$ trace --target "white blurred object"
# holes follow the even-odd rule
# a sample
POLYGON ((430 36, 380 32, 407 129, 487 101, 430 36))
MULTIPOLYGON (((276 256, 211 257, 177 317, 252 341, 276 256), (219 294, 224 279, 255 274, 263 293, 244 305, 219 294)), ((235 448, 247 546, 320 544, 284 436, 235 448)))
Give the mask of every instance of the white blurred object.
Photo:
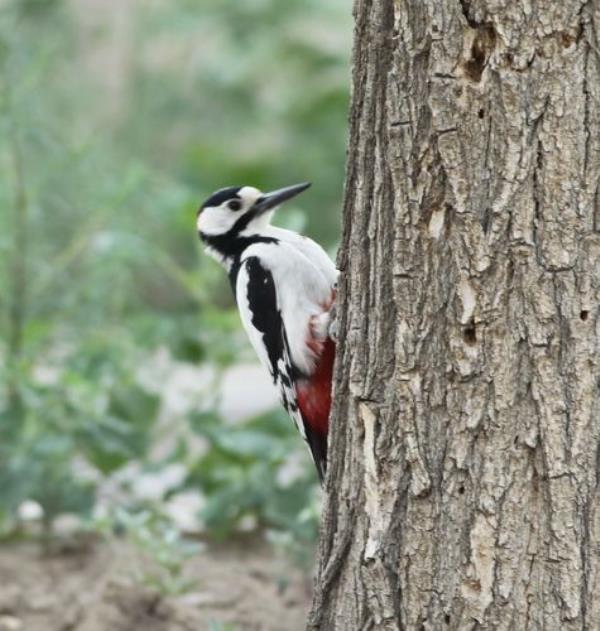
POLYGON ((24 500, 19 506, 17 510, 17 514, 20 520, 25 521, 37 521, 43 518, 44 514, 44 511, 42 507, 38 502, 31 500, 24 500))
POLYGON ((34 366, 33 371, 33 378, 39 385, 46 386, 52 386, 58 383, 60 377, 63 371, 56 366, 50 365, 44 365, 43 364, 34 366))
POLYGON ((181 463, 173 463, 154 473, 144 473, 132 482, 132 489, 136 497, 147 500, 161 500, 167 492, 179 486, 184 480, 187 474, 186 466, 181 463))
POLYGON ((305 471, 304 458, 303 459, 304 454, 299 451, 291 452, 283 463, 278 469, 276 475, 277 484, 282 488, 288 488, 297 480, 302 476, 305 471))
POLYGON ((23 623, 20 619, 13 616, 5 615, 0 615, 0 631, 20 631, 23 627, 23 623))
POLYGON ((63 535, 73 535, 82 531, 82 521, 80 517, 74 514, 68 513, 57 516, 53 521, 53 529, 56 534, 63 535))
POLYGON ((236 365, 225 371, 221 385, 221 395, 218 410, 225 423, 234 424, 268 411, 279 405, 278 393, 268 374, 259 363, 245 363, 236 365))
POLYGON ((256 530, 258 524, 257 519, 255 515, 245 515, 240 521, 237 527, 238 532, 251 532, 256 530))
POLYGON ((169 499, 165 507, 165 512, 173 521, 180 530, 187 532, 198 532, 203 530, 204 526, 198 515, 200 511, 205 505, 205 498, 199 491, 185 491, 175 495, 169 499))

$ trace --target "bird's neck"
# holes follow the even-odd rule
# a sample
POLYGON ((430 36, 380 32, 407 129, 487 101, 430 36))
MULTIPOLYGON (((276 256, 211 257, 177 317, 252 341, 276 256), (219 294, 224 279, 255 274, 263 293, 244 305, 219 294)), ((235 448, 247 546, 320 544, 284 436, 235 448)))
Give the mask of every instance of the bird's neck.
POLYGON ((234 236, 229 234, 223 235, 202 235, 202 240, 206 247, 206 252, 220 263, 229 271, 240 259, 244 251, 250 246, 259 243, 276 243, 280 240, 272 234, 270 230, 266 230, 259 232, 246 232, 237 234, 234 236))

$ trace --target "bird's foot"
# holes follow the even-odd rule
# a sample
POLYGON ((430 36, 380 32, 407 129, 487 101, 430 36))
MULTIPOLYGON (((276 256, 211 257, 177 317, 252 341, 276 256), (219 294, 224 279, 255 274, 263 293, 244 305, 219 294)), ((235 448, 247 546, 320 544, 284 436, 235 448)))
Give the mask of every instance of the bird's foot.
POLYGON ((337 322, 337 315, 335 301, 332 301, 326 310, 317 315, 312 316, 310 320, 310 331, 311 339, 314 339, 319 344, 323 342, 328 338, 332 339, 335 342, 337 342, 338 327, 337 322))

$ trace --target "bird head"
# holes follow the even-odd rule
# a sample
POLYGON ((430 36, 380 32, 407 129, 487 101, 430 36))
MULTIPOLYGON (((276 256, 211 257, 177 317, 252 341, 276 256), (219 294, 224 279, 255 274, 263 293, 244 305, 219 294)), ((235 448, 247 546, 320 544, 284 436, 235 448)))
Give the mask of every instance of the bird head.
POLYGON ((274 210, 281 204, 307 189, 311 183, 302 183, 266 193, 250 186, 224 188, 217 191, 210 196, 199 209, 197 219, 197 227, 200 238, 208 243, 254 234, 258 234, 269 225, 274 210))

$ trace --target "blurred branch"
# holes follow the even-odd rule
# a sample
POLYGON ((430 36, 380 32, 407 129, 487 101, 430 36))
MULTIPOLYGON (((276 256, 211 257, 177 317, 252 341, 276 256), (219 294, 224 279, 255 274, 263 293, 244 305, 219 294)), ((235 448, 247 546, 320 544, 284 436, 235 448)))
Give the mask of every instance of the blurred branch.
POLYGON ((8 354, 9 376, 7 387, 10 407, 16 415, 20 415, 22 403, 18 382, 17 371, 23 348, 23 337, 26 319, 27 297, 27 263, 28 241, 28 203, 23 162, 23 155, 9 82, 5 68, 1 76, 3 90, 5 97, 6 111, 8 123, 8 147, 14 175, 13 211, 14 239, 9 264, 9 295, 7 300, 8 308, 8 354))
POLYGON ((199 306, 207 301, 207 297, 206 292, 200 284, 197 276, 189 272, 178 264, 174 259, 165 252, 155 252, 154 257, 159 268, 173 280, 177 283, 181 290, 193 301, 199 306))
MULTIPOLYGON (((47 266, 47 273, 33 282, 30 289, 30 294, 36 298, 40 298, 43 294, 52 289, 53 285, 60 280, 60 275, 71 265, 76 262, 79 256, 86 252, 94 238, 105 225, 107 220, 93 219, 47 266)), ((201 305, 207 301, 206 290, 201 286, 197 275, 191 273, 176 262, 168 253, 158 250, 140 236, 131 234, 145 247, 149 263, 151 261, 161 270, 176 283, 185 295, 196 304, 201 305)))
POLYGON ((30 289, 30 294, 33 300, 38 298, 51 288, 54 283, 60 280, 60 275, 86 251, 99 230, 101 230, 107 223, 106 219, 99 219, 94 217, 77 236, 47 264, 45 274, 33 280, 30 289))

